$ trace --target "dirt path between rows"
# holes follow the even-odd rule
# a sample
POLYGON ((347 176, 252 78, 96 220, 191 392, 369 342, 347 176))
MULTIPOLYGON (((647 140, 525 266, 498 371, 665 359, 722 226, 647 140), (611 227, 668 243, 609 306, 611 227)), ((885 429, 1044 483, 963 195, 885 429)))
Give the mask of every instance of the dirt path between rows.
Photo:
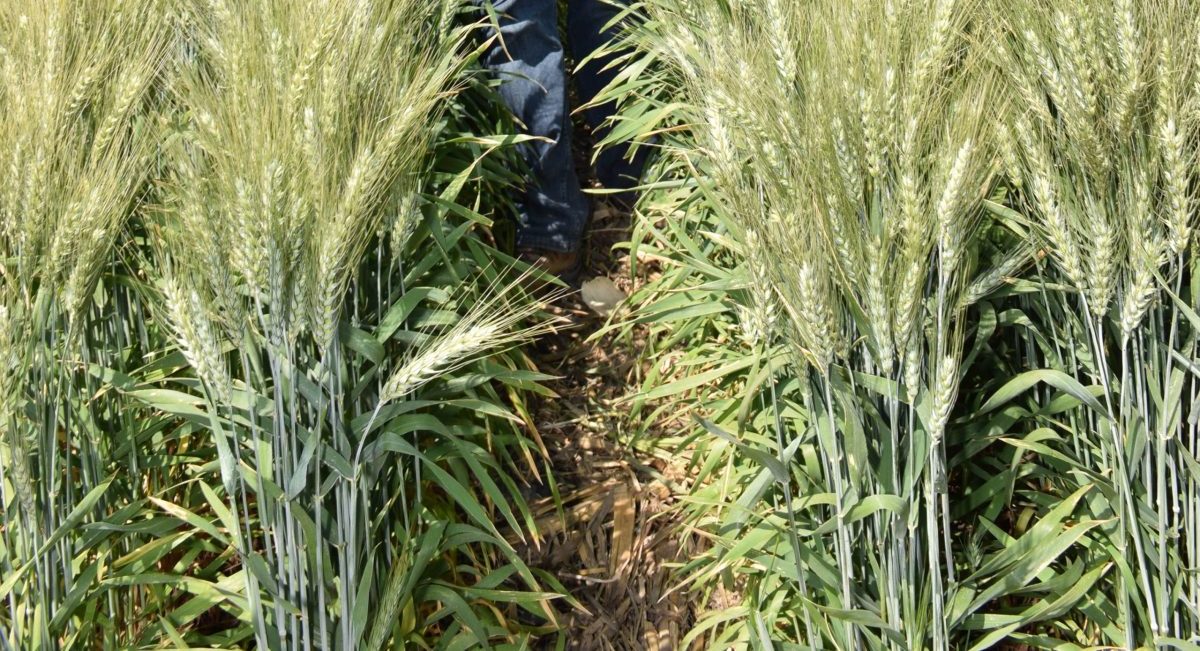
MULTIPOLYGON (((537 343, 531 352, 541 371, 559 377, 548 385, 560 398, 537 402, 534 424, 550 455, 561 499, 561 512, 552 497, 535 498, 533 504, 543 544, 523 549, 529 564, 554 574, 580 604, 577 609, 559 600, 557 608, 569 649, 677 650, 694 616, 687 594, 675 590, 670 566, 691 556, 672 507, 678 498, 668 486, 681 470, 670 463, 668 455, 640 453, 621 444, 628 439, 630 425, 620 401, 637 385, 636 356, 609 336, 598 341, 589 340, 606 320, 587 307, 577 294, 562 301, 556 309, 571 326, 537 343)), ((627 294, 633 289, 626 252, 612 248, 629 237, 630 215, 601 208, 593 217, 584 278, 608 277, 627 294)), ((553 649, 555 636, 549 636, 545 646, 553 649)))

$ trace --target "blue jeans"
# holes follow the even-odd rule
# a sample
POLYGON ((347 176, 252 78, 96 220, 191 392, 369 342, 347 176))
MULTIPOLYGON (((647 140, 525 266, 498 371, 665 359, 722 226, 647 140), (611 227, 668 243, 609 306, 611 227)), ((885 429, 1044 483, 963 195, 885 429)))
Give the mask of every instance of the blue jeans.
MULTIPOLYGON (((485 64, 501 75, 500 95, 529 134, 548 139, 522 145, 532 177, 519 204, 520 212, 517 247, 567 252, 579 248, 589 215, 589 204, 576 174, 571 147, 572 131, 569 110, 563 45, 558 32, 558 0, 492 0, 499 17, 502 40, 485 55, 485 64)), ((580 61, 614 36, 602 28, 618 14, 618 9, 600 0, 568 0, 568 35, 574 57, 580 61)), ((604 152, 596 162, 597 177, 606 188, 625 189, 633 187, 640 173, 640 160, 627 161, 619 149, 604 152)), ((603 71, 606 61, 597 60, 577 71, 575 82, 585 102, 595 96, 613 77, 616 71, 603 71)), ((601 133, 613 107, 603 106, 584 112, 590 126, 601 133)))

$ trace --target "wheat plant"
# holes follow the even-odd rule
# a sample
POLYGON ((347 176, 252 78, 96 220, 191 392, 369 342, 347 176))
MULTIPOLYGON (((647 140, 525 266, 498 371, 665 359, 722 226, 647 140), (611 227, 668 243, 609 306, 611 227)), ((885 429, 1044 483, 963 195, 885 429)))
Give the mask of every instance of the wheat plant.
POLYGON ((781 640, 821 648, 983 648, 1017 638, 1027 644, 1177 641, 1195 633, 1185 595, 1185 498, 1165 516, 1171 496, 1186 488, 1187 453, 1155 462, 1143 436, 1117 445, 1099 396, 1171 428, 1158 450, 1182 447, 1193 345, 1188 340, 1186 255, 1192 184, 1185 88, 1192 88, 1190 10, 1183 3, 1073 8, 1020 3, 928 2, 805 3, 645 1, 630 7, 624 46, 639 54, 604 98, 623 106, 613 138, 661 148, 664 159, 647 184, 637 253, 666 269, 633 298, 644 304, 637 324, 653 324, 655 362, 634 402, 655 417, 685 404, 706 416, 694 435, 672 440, 693 455, 697 480, 689 521, 715 549, 682 567, 681 578, 713 607, 690 635, 711 645, 765 646, 781 640), (1159 303, 1170 307, 1133 359, 1154 361, 1147 372, 1125 366, 1136 390, 1097 359, 1159 303), (1154 62, 1175 72, 1167 84, 1129 81, 1119 60, 1125 47, 1143 72, 1154 62), (1141 186, 1100 198, 1101 184, 1083 171, 1102 162, 1109 179, 1144 178, 1141 186), (1178 114, 1131 131, 1163 85, 1178 114), (1085 322, 1046 262, 1049 256, 1080 291, 1085 322), (1162 211, 1128 210, 1137 197, 1166 206, 1162 211), (1144 488, 1121 470, 1123 464, 1155 479, 1144 488), (1066 193, 1077 211, 1072 218, 1053 199, 1066 193), (1015 509, 1027 519, 1007 530, 1001 522, 1015 509), (1101 72, 1113 81, 1112 99, 1097 89, 1101 72), (1166 303, 1158 278, 1174 278, 1164 286, 1181 299, 1166 303), (1070 65, 1094 71, 1077 86, 1070 65), (1076 433, 1060 445, 1057 427, 1076 433), (1022 592, 1048 595, 1024 603, 1022 592))
POLYGON ((11 2, 0 6, 0 146, 4 163, 0 179, 0 359, 0 586, 0 639, 7 648, 47 648, 81 639, 114 640, 114 628, 100 625, 86 611, 126 614, 128 605, 102 587, 95 566, 125 552, 109 545, 108 535, 88 533, 82 527, 129 503, 130 485, 117 479, 119 460, 136 463, 136 452, 127 447, 136 430, 109 432, 108 425, 122 420, 120 402, 99 391, 100 384, 89 370, 96 365, 120 367, 120 351, 138 336, 112 315, 113 306, 129 300, 129 292, 107 286, 100 279, 111 271, 124 226, 146 190, 161 130, 154 90, 163 82, 174 32, 161 2, 11 2))
MULTIPOLYGON (((414 350, 396 367, 389 363, 394 338, 423 294, 408 291, 430 258, 411 254, 410 239, 423 224, 438 248, 453 194, 424 198, 436 137, 468 59, 471 29, 459 26, 460 1, 376 3, 333 0, 326 2, 209 2, 186 5, 183 17, 191 40, 175 96, 187 115, 172 146, 166 217, 155 225, 151 238, 161 294, 161 313, 201 384, 219 461, 223 495, 211 505, 243 565, 244 593, 256 643, 262 648, 380 648, 425 594, 439 602, 463 603, 445 584, 419 585, 420 569, 401 570, 406 563, 429 563, 432 550, 409 546, 430 530, 450 536, 438 514, 425 511, 423 473, 458 503, 475 527, 477 539, 503 551, 518 579, 529 587, 538 585, 482 507, 437 457, 454 451, 490 489, 512 529, 524 529, 483 463, 495 463, 456 426, 417 411, 431 404, 413 399, 414 392, 472 361, 535 335, 542 327, 522 328, 537 304, 514 300, 517 285, 499 285, 459 319, 450 306, 442 315, 458 323, 438 331, 436 322, 406 333, 414 350)), ((485 645, 494 633, 469 611, 455 608, 463 635, 485 645)), ((447 191, 459 192, 470 168, 447 191)), ((476 581, 490 589, 497 579, 481 576, 476 581)))
MULTIPOLYGON (((698 154, 711 164, 715 195, 732 218, 733 234, 742 245, 758 332, 768 328, 765 315, 779 314, 772 336, 790 344, 805 413, 798 431, 777 427, 775 453, 787 459, 799 445, 816 445, 828 500, 826 535, 794 542, 800 593, 827 592, 828 606, 846 612, 869 611, 896 634, 891 643, 918 647, 929 635, 936 649, 946 645, 945 583, 954 579, 942 441, 959 382, 962 341, 962 297, 971 277, 979 210, 989 182, 990 161, 981 138, 988 88, 963 85, 974 63, 962 53, 971 7, 947 2, 893 6, 889 3, 815 3, 800 5, 768 2, 735 5, 645 3, 650 22, 665 31, 662 54, 683 77, 684 95, 695 106, 698 154), (833 585, 817 589, 799 560, 808 544, 826 553, 840 574, 833 585), (882 418, 876 423, 861 421, 857 374, 874 375, 894 387, 873 399, 882 418), (864 524, 850 513, 864 502, 878 505, 864 524), (886 549, 878 560, 861 554, 886 549)), ((823 633, 851 648, 864 642, 850 621, 813 624, 824 613, 805 607, 802 639, 817 647, 823 633)), ((812 498, 792 494, 787 480, 783 502, 790 528, 800 528, 795 504, 812 498)))
POLYGON ((1048 359, 1083 383, 1098 387, 1099 408, 1072 415, 1071 431, 1083 465, 1111 481, 1111 513, 1117 524, 1105 530, 1106 545, 1123 566, 1112 596, 1124 631, 1110 641, 1132 647, 1195 637, 1200 625, 1193 568, 1196 556, 1196 422, 1186 416, 1195 394, 1194 231, 1196 225, 1195 172, 1200 105, 1196 32, 1200 14, 1192 3, 1140 3, 1118 1, 1062 3, 1051 8, 1024 4, 1006 20, 1004 62, 1017 103, 1006 130, 1025 199, 1021 206, 1036 244, 1048 252, 1054 264, 1044 274, 1070 289, 1054 295, 1064 311, 1078 313, 1078 320, 1063 322, 1069 350, 1048 359))
POLYGON ((456 2, 60 2, 9 2, 0 7, 0 298, 0 646, 7 648, 388 648, 435 641, 455 645, 519 642, 546 630, 560 585, 524 565, 507 539, 531 535, 534 519, 519 493, 522 475, 539 476, 542 450, 520 429, 529 414, 524 395, 546 391, 516 346, 549 327, 532 301, 477 234, 510 205, 515 136, 490 131, 508 124, 476 62, 482 46, 475 14, 456 2))
MULTIPOLYGON (((662 478, 692 492, 678 507, 700 551, 677 569, 699 615, 682 644, 710 648, 1193 648, 1200 643, 1200 328, 1197 250, 1200 114, 1200 6, 1186 0, 804 0, 644 0, 628 3, 612 53, 617 79, 596 101, 620 108, 600 145, 655 149, 631 239, 635 316, 603 329, 644 354, 627 412, 641 427, 630 448, 687 462, 688 476, 662 478)), ((521 484, 541 480, 547 455, 530 417, 529 395, 551 396, 519 346, 553 327, 495 248, 521 179, 516 130, 478 64, 494 15, 465 0, 10 0, 0 5, 0 648, 523 648, 560 631, 552 602, 566 592, 553 576, 525 564, 513 541, 538 542, 521 484)))

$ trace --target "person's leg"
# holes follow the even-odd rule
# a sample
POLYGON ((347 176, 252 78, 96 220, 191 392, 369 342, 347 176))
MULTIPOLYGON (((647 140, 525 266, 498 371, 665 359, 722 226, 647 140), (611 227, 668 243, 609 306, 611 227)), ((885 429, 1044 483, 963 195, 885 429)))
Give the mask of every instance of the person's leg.
POLYGON ((493 4, 500 17, 501 39, 485 56, 485 65, 501 74, 500 95, 529 134, 545 138, 550 142, 532 142, 522 147, 533 174, 521 203, 517 244, 519 248, 559 252, 575 251, 579 247, 588 216, 589 204, 576 175, 571 150, 571 125, 569 120, 563 47, 558 33, 556 0, 495 0, 493 4))
MULTIPOLYGON (((619 14, 620 8, 603 0, 568 0, 568 35, 572 54, 576 61, 581 61, 615 38, 618 28, 608 26, 619 14)), ((602 185, 610 189, 628 189, 634 187, 640 179, 648 151, 640 147, 630 161, 627 147, 613 147, 601 152, 595 163, 596 174, 602 185)), ((582 100, 587 103, 616 77, 618 70, 607 67, 612 57, 598 57, 576 70, 574 79, 582 100)), ((599 140, 609 131, 605 121, 615 113, 615 107, 611 102, 585 111, 585 118, 599 140)))

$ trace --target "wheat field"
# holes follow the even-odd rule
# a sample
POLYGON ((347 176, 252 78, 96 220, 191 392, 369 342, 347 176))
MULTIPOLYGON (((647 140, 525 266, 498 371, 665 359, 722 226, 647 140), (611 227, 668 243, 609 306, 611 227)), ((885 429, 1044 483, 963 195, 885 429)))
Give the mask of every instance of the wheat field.
MULTIPOLYGON (((508 242, 526 173, 520 145, 529 140, 496 93, 501 80, 482 65, 500 17, 468 0, 6 0, 0 4, 0 649, 395 649, 1200 649, 1200 9, 1193 0, 630 0, 614 25, 615 80, 591 103, 616 107, 595 147, 647 149, 651 158, 617 252, 629 295, 620 307, 583 320, 569 367, 545 351, 570 329, 563 291, 535 292, 508 242), (586 402, 631 474, 672 494, 661 524, 685 550, 660 569, 687 609, 670 637, 594 635, 585 591, 621 577, 596 577, 586 557, 550 567, 535 552, 578 529, 561 490, 583 474, 548 448, 547 404, 574 403, 597 378, 618 386, 611 402, 586 402), (582 349, 627 359, 622 375, 589 366, 582 349)), ((598 514, 614 510, 612 494, 600 494, 598 514)))

